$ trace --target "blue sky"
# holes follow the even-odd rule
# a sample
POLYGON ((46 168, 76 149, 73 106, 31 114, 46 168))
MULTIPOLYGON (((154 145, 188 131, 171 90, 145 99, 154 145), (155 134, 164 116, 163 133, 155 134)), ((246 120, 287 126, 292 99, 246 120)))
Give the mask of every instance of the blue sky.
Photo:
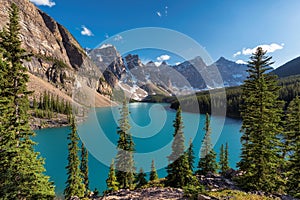
MULTIPOLYGON (((274 68, 300 55, 300 0, 254 0, 250 1, 236 0, 189 0, 185 1, 173 0, 87 0, 31 0, 41 9, 47 13, 60 23, 70 30, 80 44, 84 47, 94 48, 111 36, 115 37, 120 33, 131 29, 145 27, 159 27, 171 29, 187 35, 202 45, 214 61, 222 56, 233 61, 247 61, 253 48, 262 45, 269 50, 275 62, 274 68)), ((144 60, 151 60, 158 61, 157 58, 165 53, 164 52, 154 51, 139 52, 144 60)), ((173 64, 178 61, 178 57, 174 56, 170 56, 166 61, 173 64)))

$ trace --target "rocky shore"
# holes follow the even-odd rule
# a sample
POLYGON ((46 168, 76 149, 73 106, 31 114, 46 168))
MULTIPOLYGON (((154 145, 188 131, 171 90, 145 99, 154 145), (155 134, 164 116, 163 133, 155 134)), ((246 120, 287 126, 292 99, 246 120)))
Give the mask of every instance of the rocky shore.
MULTIPOLYGON (((69 126, 69 123, 67 115, 61 114, 56 113, 57 116, 50 119, 46 118, 40 118, 32 117, 30 120, 30 124, 31 130, 35 130, 47 128, 53 128, 64 127, 69 126)), ((77 115, 76 121, 77 119, 77 123, 81 123, 87 118, 85 117, 78 117, 77 115)))
POLYGON ((30 124, 31 130, 36 130, 46 128, 52 128, 68 126, 69 125, 68 120, 66 115, 59 114, 58 116, 50 119, 43 118, 39 118, 33 117, 30 119, 30 124))
MULTIPOLYGON (((200 182, 205 188, 205 193, 197 195, 196 199, 201 200, 213 200, 220 199, 224 200, 235 199, 245 200, 249 199, 276 200, 298 200, 288 195, 276 194, 271 194, 260 191, 256 191, 248 192, 244 191, 237 187, 233 180, 234 177, 238 176, 240 172, 232 169, 229 169, 227 173, 222 176, 218 174, 209 174, 206 176, 199 176, 198 178, 200 182)), ((95 200, 185 200, 190 199, 185 195, 184 190, 176 188, 164 187, 151 187, 149 188, 132 190, 126 189, 122 189, 115 192, 109 193, 102 197, 90 197, 90 199, 95 200)), ((78 200, 80 199, 75 197, 73 200, 78 200)))

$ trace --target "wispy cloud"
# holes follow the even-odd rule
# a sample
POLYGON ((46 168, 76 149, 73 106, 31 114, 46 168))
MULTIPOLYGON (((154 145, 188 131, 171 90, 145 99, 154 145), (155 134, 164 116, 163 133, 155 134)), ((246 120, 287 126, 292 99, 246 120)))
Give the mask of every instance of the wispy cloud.
POLYGON ((86 27, 87 26, 82 25, 82 29, 81 34, 85 36, 93 36, 93 34, 91 30, 86 27))
POLYGON ((170 59, 171 57, 169 55, 165 54, 163 55, 162 55, 158 57, 157 58, 158 61, 166 61, 170 59))
POLYGON ((248 63, 242 60, 237 60, 236 63, 239 64, 248 64, 248 63))
POLYGON ((234 55, 233 53, 233 57, 235 57, 241 55, 241 51, 236 52, 234 55))
POLYGON ((243 55, 250 55, 254 53, 255 53, 256 49, 259 47, 261 47, 263 50, 269 52, 267 53, 272 53, 278 50, 280 50, 284 48, 284 43, 280 44, 274 43, 270 43, 272 44, 265 44, 259 45, 253 48, 243 48, 242 51, 239 51, 234 54, 233 53, 233 57, 235 57, 242 54, 243 55))
POLYGON ((156 11, 156 15, 159 17, 163 17, 163 16, 167 17, 168 15, 168 6, 166 6, 165 5, 164 10, 156 11))
POLYGON ((168 6, 165 6, 165 16, 168 16, 168 6))
POLYGON ((108 39, 109 37, 109 36, 106 32, 105 34, 105 38, 108 39))
POLYGON ((51 7, 56 5, 56 3, 51 0, 29 0, 36 5, 41 6, 46 6, 51 7))
POLYGON ((121 35, 117 35, 114 37, 114 41, 119 41, 123 40, 123 37, 121 35))

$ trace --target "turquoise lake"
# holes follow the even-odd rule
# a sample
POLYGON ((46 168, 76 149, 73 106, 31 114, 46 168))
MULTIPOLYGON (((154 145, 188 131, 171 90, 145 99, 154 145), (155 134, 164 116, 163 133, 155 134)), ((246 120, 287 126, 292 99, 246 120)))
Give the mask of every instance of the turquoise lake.
MULTIPOLYGON (((135 147, 136 152, 134 156, 137 170, 141 167, 146 171, 150 171, 151 160, 154 158, 159 177, 164 177, 166 174, 165 168, 168 163, 167 158, 171 151, 171 146, 174 130, 172 125, 175 118, 176 112, 170 109, 168 104, 134 103, 129 104, 130 115, 131 131, 136 146, 135 147)), ((100 191, 106 190, 106 185, 105 181, 107 177, 109 165, 116 153, 116 145, 118 138, 117 131, 117 121, 119 118, 119 111, 118 107, 110 107, 106 108, 97 108, 90 113, 88 120, 78 125, 78 133, 82 141, 89 151, 89 167, 90 189, 93 190, 96 188, 100 191)), ((46 174, 50 176, 52 181, 55 183, 57 195, 61 196, 65 186, 65 182, 67 177, 65 167, 67 164, 67 136, 70 131, 69 127, 63 127, 61 128, 55 128, 36 130, 37 135, 34 139, 38 144, 35 149, 40 152, 45 161, 46 174)), ((219 153, 221 144, 229 143, 230 167, 235 168, 238 161, 241 147, 240 140, 241 132, 240 134, 241 120, 218 117, 211 117, 212 139, 215 151, 219 153)), ((199 152, 204 133, 203 129, 205 120, 205 115, 194 114, 190 113, 182 113, 184 125, 184 130, 187 146, 190 139, 193 140, 195 156, 199 158, 199 152)), ((197 167, 198 159, 196 159, 194 166, 197 167)))

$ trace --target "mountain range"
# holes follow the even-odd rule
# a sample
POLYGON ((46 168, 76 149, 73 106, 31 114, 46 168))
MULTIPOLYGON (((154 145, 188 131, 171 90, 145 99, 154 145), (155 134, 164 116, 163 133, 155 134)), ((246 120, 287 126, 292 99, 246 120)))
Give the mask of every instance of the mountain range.
MULTIPOLYGON (((222 57, 211 65, 206 65, 200 56, 176 65, 170 65, 165 62, 163 62, 158 66, 152 61, 143 64, 138 55, 129 54, 122 57, 115 47, 109 44, 105 44, 96 49, 86 51, 89 56, 102 72, 105 80, 112 88, 121 88, 124 90, 129 92, 132 98, 139 100, 145 97, 149 94, 179 95, 187 94, 196 91, 205 90, 211 88, 230 86, 236 86, 241 84, 247 76, 246 71, 247 66, 243 64, 238 64, 222 57), (220 74, 221 80, 213 81, 217 76, 216 72, 220 74)), ((100 93, 105 94, 106 91, 99 90, 100 93)))
MULTIPOLYGON (((212 88, 234 86, 241 85, 247 76, 246 65, 233 62, 222 57, 212 64, 208 66, 199 56, 193 59, 176 65, 170 65, 165 62, 158 66, 152 61, 145 63, 142 62, 138 55, 121 55, 115 47, 109 44, 105 44, 98 48, 90 50, 82 48, 80 45, 67 29, 27 0, 1 0, 0 5, 0 29, 2 29, 8 21, 8 13, 11 3, 15 3, 20 8, 20 37, 22 41, 22 47, 33 54, 31 61, 24 63, 28 69, 30 74, 30 78, 29 89, 34 90, 37 97, 45 90, 55 93, 66 100, 70 101, 74 91, 74 85, 78 88, 83 88, 91 92, 96 99, 96 106, 101 106, 110 105, 110 100, 115 91, 124 90, 132 99, 140 100, 149 95, 159 94, 168 95, 182 95, 197 91, 206 90, 212 88), (221 79, 216 79, 216 77, 221 77, 221 79)), ((299 68, 300 56, 273 71, 280 76, 286 76, 300 73, 299 68)))

